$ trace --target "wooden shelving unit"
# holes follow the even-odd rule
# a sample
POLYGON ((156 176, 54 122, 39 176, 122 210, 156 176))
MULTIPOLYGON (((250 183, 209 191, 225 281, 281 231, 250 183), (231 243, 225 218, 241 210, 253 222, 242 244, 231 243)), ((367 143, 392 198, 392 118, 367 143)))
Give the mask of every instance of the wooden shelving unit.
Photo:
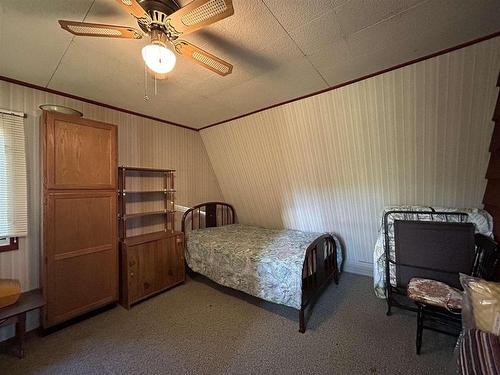
POLYGON ((134 167, 129 167, 121 166, 119 169, 119 200, 118 204, 119 210, 119 235, 122 240, 127 238, 127 221, 150 216, 164 215, 165 220, 163 231, 171 233, 175 232, 175 201, 174 176, 175 170, 169 169, 157 169, 134 167), (133 196, 156 195, 163 194, 163 210, 156 210, 131 213, 127 212, 127 204, 129 196, 133 196), (127 189, 127 178, 134 174, 136 178, 142 178, 147 179, 153 177, 163 177, 163 187, 160 189, 144 189, 136 190, 134 187, 131 191, 127 189))
POLYGON ((184 282, 184 254, 183 233, 175 231, 175 201, 174 176, 175 170, 128 167, 122 166, 119 170, 119 192, 118 196, 120 244, 120 303, 128 309, 134 304, 184 282), (152 225, 159 230, 149 232, 140 227, 150 219, 162 217, 163 223, 152 225), (133 222, 134 234, 129 234, 133 222), (135 209, 129 211, 129 205, 135 209))

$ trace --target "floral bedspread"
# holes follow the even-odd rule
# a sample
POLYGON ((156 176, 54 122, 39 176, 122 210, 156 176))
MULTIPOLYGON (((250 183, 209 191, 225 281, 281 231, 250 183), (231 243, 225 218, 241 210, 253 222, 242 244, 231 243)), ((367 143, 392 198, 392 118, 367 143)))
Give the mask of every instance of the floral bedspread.
MULTIPOLYGON (((192 270, 206 276, 219 284, 239 290, 268 301, 300 309, 302 300, 302 270, 307 248, 321 233, 304 232, 295 230, 277 230, 237 224, 191 231, 187 233, 187 242, 185 258, 188 265, 192 270)), ((334 236, 337 246, 337 252, 338 266, 342 261, 342 253, 339 242, 334 236)))
MULTIPOLYGON (((478 209, 460 209, 436 207, 414 206, 395 206, 393 207, 386 207, 383 211, 381 217, 381 223, 378 236, 374 250, 374 268, 373 270, 375 295, 380 298, 386 298, 385 277, 385 235, 383 222, 383 218, 386 212, 395 210, 402 211, 418 211, 423 212, 416 214, 408 213, 390 214, 388 220, 388 227, 389 249, 391 256, 394 260, 395 249, 394 251, 394 220, 417 220, 459 222, 461 217, 455 216, 449 216, 433 214, 433 212, 461 212, 469 214, 464 222, 470 222, 474 224, 476 232, 488 236, 492 236, 493 220, 490 214, 484 210, 478 209)), ((391 285, 396 286, 396 277, 394 267, 391 263, 389 270, 391 285)))

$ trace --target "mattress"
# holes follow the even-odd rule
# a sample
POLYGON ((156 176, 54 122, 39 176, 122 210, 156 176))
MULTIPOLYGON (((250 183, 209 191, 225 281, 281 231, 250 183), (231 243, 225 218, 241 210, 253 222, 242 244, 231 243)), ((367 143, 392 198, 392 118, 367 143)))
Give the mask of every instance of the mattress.
MULTIPOLYGON (((268 301, 299 309, 302 302, 302 270, 307 248, 313 241, 324 233, 315 233, 292 230, 279 230, 236 224, 190 231, 186 235, 186 262, 192 270, 201 274, 222 285, 241 291, 268 301)), ((337 247, 338 265, 342 260, 342 251, 337 247)))

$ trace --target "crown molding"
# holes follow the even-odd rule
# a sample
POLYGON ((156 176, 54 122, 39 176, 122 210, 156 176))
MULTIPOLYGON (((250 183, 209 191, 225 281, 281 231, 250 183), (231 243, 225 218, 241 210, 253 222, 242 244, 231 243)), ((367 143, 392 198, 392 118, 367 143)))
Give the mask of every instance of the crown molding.
POLYGON ((198 131, 198 129, 185 125, 148 115, 123 108, 104 103, 90 99, 67 93, 41 86, 18 80, 8 77, 0 75, 0 81, 4 81, 10 83, 23 86, 45 92, 66 97, 106 108, 137 116, 142 117, 147 119, 182 128, 194 131, 198 131))

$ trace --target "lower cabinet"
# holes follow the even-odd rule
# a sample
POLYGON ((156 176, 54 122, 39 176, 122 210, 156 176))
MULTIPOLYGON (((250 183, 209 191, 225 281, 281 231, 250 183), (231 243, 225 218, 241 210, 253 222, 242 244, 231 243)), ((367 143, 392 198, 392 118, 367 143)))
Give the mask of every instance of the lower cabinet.
POLYGON ((118 301, 118 255, 116 231, 116 191, 46 191, 43 208, 44 219, 43 234, 43 259, 42 268, 43 292, 46 303, 43 313, 43 329, 49 328, 114 302, 118 301))
POLYGON ((120 251, 120 279, 121 284, 120 293, 120 304, 128 309, 135 303, 183 282, 185 278, 183 233, 178 232, 172 233, 157 233, 132 237, 128 238, 121 242, 120 251))

